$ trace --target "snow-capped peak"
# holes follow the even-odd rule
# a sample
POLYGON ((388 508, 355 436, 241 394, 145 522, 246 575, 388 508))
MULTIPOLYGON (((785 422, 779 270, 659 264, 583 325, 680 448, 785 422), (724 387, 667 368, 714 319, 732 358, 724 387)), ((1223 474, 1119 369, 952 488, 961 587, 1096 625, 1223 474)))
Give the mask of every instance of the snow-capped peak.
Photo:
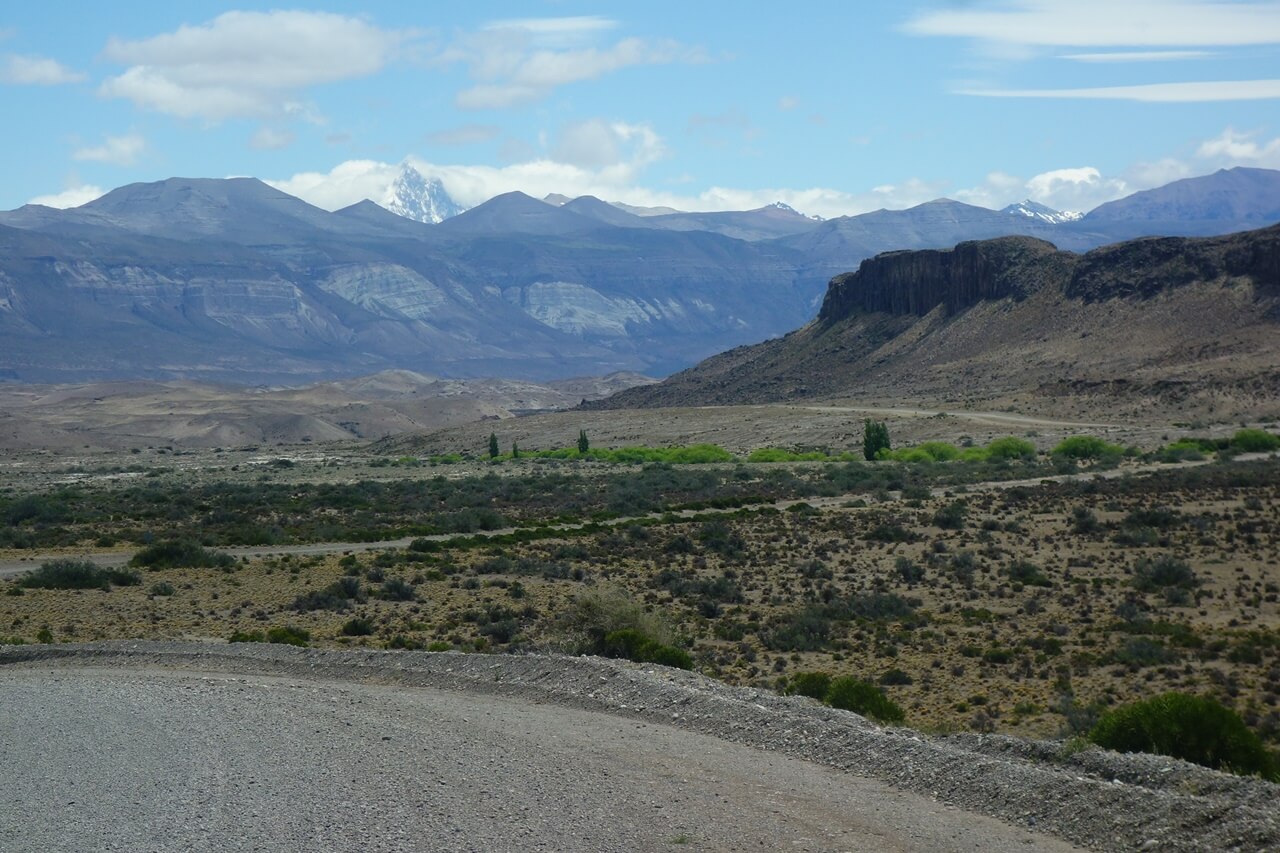
POLYGON ((452 199, 439 179, 435 177, 427 178, 410 165, 405 163, 385 194, 381 206, 398 215, 421 222, 434 224, 461 213, 466 209, 452 199))
POLYGON ((1050 224, 1061 224, 1076 221, 1082 218, 1083 212, 1067 211, 1058 211, 1037 202, 1028 199, 1007 206, 1001 212, 1017 216, 1023 216, 1043 221, 1050 224))
POLYGON ((765 209, 772 209, 780 212, 803 217, 815 221, 823 221, 822 217, 815 215, 806 215, 801 213, 786 203, 780 201, 776 201, 765 206, 765 209))

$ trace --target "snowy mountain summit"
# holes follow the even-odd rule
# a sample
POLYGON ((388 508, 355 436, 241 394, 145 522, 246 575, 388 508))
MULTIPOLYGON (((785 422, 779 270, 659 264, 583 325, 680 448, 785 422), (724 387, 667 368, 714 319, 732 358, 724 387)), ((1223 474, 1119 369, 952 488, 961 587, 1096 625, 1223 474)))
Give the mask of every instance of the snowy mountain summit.
POLYGON ((1051 224, 1060 224, 1077 221, 1084 215, 1080 212, 1060 211, 1028 199, 1006 206, 1001 212, 1012 215, 1026 217, 1039 220, 1051 224))
POLYGON ((466 209, 453 200, 437 177, 428 178, 406 163, 388 189, 380 206, 400 216, 421 222, 435 224, 461 213, 466 209))
POLYGON ((824 221, 822 216, 814 215, 807 215, 801 213, 789 205, 781 201, 776 201, 760 209, 763 211, 772 211, 803 218, 819 222, 824 221))

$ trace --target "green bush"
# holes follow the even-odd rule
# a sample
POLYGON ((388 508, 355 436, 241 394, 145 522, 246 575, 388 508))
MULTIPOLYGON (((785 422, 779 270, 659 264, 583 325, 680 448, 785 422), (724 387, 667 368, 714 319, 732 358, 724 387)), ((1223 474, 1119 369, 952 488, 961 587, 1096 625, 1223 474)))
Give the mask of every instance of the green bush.
POLYGON ((1154 455, 1157 461, 1168 463, 1175 463, 1187 461, 1199 461, 1205 459, 1204 450, 1198 441, 1191 439, 1183 439, 1168 445, 1156 451, 1154 455))
POLYGON ((58 559, 43 563, 38 569, 28 573, 16 582, 21 587, 51 589, 94 589, 109 590, 111 585, 124 586, 140 584, 141 579, 135 572, 103 568, 88 560, 58 559))
POLYGON ((355 617, 345 622, 341 629, 341 634, 345 636, 369 636, 373 634, 376 629, 372 620, 366 617, 355 617))
POLYGON ((1156 592, 1172 587, 1190 590, 1199 585, 1199 580, 1188 564, 1169 555, 1165 555, 1152 559, 1148 558, 1139 560, 1134 567, 1132 584, 1138 589, 1145 592, 1156 592))
POLYGON ((1273 781, 1280 781, 1280 764, 1235 712, 1211 698, 1171 692, 1120 707, 1104 714, 1089 733, 1088 738, 1098 745, 1121 752, 1138 752, 1165 755, 1241 775, 1258 775, 1273 781))
POLYGON ((1075 460, 1093 460, 1111 457, 1118 457, 1124 454, 1124 448, 1117 445, 1111 444, 1098 437, 1086 435, 1069 436, 1052 449, 1052 454, 1075 460))
POLYGON ((1036 455, 1036 448, 1031 442, 1011 436, 992 440, 985 449, 988 458, 1003 459, 1034 459, 1036 455))
POLYGON ((638 662, 650 662, 687 670, 692 669, 693 662, 688 653, 681 649, 657 642, 637 629, 629 628, 610 633, 604 638, 603 652, 606 657, 622 658, 638 662))
POLYGON ((266 633, 266 642, 276 644, 285 644, 304 647, 308 645, 311 635, 305 630, 292 626, 270 628, 266 633))
POLYGON ((848 676, 833 679, 824 699, 827 705, 871 717, 882 722, 896 723, 902 721, 905 717, 903 710, 885 695, 881 689, 874 685, 848 676))
POLYGON ((1260 429, 1241 429, 1234 434, 1230 441, 1231 447, 1243 452, 1264 452, 1280 450, 1280 437, 1260 429))
POLYGON ((606 637, 631 629, 661 645, 671 645, 673 641, 672 633, 662 618, 650 611, 623 589, 616 587, 602 587, 586 591, 576 597, 571 606, 557 618, 557 628, 568 651, 580 654, 605 654, 606 637))
POLYGON ((791 678, 786 691, 787 695, 803 695, 823 702, 830 688, 832 680, 831 676, 824 672, 796 672, 791 678))
POLYGON ((234 557, 225 553, 207 550, 198 543, 190 540, 168 540, 143 548, 129 561, 131 566, 155 569, 178 568, 212 568, 231 569, 235 563, 234 557))

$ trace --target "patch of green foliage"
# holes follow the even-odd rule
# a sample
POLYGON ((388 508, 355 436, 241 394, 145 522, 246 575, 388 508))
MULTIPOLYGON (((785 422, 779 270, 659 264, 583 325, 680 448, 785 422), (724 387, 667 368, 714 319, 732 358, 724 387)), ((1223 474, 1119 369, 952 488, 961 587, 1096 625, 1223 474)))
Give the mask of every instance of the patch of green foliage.
MULTIPOLYGON (((871 683, 848 676, 834 678, 823 671, 795 673, 789 680, 783 691, 788 695, 802 695, 818 700, 832 707, 853 712, 887 723, 897 723, 905 720, 905 714, 901 707, 892 701, 881 688, 871 683)), ((896 678, 890 678, 891 683, 909 683, 896 678)))
POLYGON ((825 703, 835 708, 853 712, 887 723, 896 723, 905 720, 905 714, 900 706, 895 703, 876 685, 847 676, 833 679, 824 699, 825 703))
POLYGON ((268 629, 265 634, 261 631, 244 632, 240 631, 233 633, 229 639, 229 643, 263 643, 284 644, 305 647, 309 644, 310 634, 306 630, 292 626, 282 626, 268 629))
POLYGON ((1138 752, 1165 755, 1241 775, 1256 775, 1272 781, 1280 781, 1280 766, 1275 755, 1268 751, 1257 734, 1250 730, 1236 713, 1212 698, 1174 692, 1169 692, 1152 698, 1122 706, 1103 714, 1087 737, 1100 746, 1122 752, 1138 752))
POLYGON ((891 444, 887 425, 882 422, 874 422, 870 419, 866 419, 864 423, 863 456, 868 461, 875 460, 880 457, 881 452, 891 450, 891 444))
POLYGON ((1261 429, 1240 429, 1230 439, 1230 447, 1242 452, 1266 452, 1280 450, 1280 437, 1261 429))
POLYGON ((161 542, 145 547, 133 556, 129 564, 133 566, 152 569, 183 568, 211 568, 230 569, 235 565, 235 559, 229 554, 208 550, 198 543, 190 540, 180 540, 175 539, 161 542))
POLYGON ((685 651, 677 647, 660 643, 636 629, 630 628, 613 632, 605 636, 603 646, 603 654, 608 657, 622 658, 638 662, 655 663, 681 669, 691 670, 693 665, 692 657, 685 651))
POLYGON ((1098 460, 1122 457, 1126 450, 1121 446, 1109 443, 1098 437, 1087 435, 1069 436, 1053 448, 1050 454, 1074 460, 1098 460))
POLYGON ((57 559, 43 563, 38 569, 28 573, 17 580, 18 587, 49 589, 94 589, 109 590, 112 585, 121 586, 138 585, 141 581, 139 575, 132 571, 103 568, 89 560, 57 559))

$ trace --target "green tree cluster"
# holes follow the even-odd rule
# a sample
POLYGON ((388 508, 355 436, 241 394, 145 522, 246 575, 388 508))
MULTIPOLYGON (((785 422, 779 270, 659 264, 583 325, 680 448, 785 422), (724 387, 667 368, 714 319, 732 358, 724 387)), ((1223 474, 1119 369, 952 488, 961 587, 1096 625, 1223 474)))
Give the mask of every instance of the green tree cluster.
POLYGON ((865 419, 864 426, 863 452, 866 460, 871 461, 875 460, 882 449, 887 450, 891 449, 889 434, 887 426, 884 422, 874 422, 870 419, 865 419))

